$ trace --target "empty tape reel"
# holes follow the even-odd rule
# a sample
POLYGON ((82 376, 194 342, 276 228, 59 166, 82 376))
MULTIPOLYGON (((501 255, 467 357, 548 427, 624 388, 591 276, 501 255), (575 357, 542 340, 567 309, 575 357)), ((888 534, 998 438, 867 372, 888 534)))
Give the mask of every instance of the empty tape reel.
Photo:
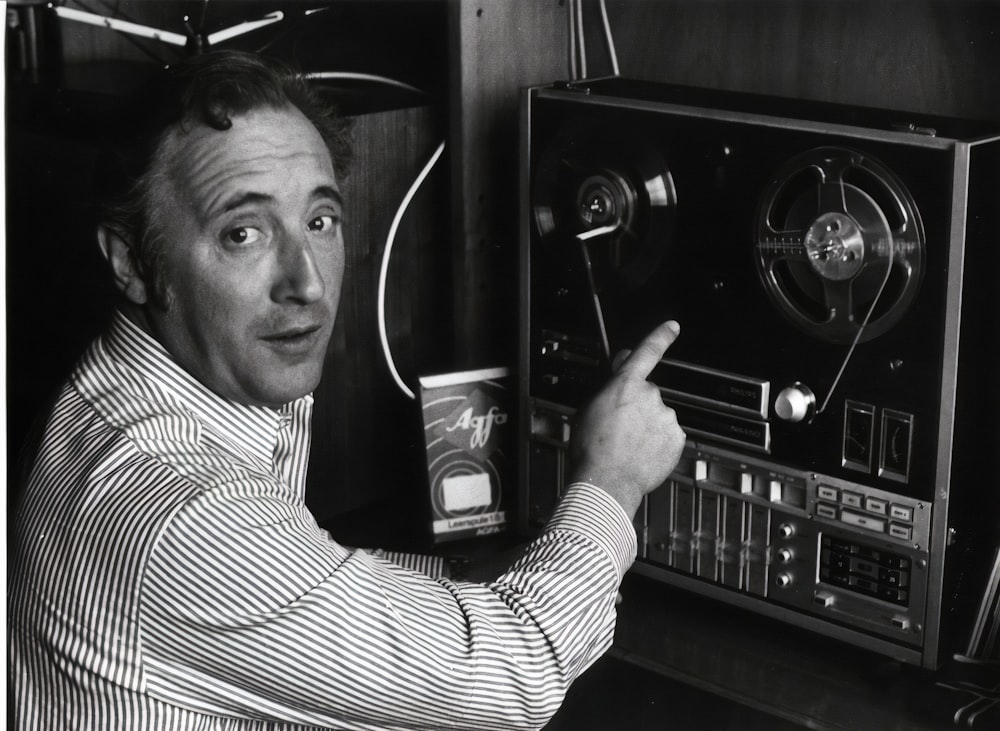
POLYGON ((671 176, 661 155, 631 133, 597 129, 583 125, 570 125, 554 138, 539 157, 532 179, 532 216, 540 244, 565 267, 578 268, 580 264, 579 240, 586 239, 598 287, 614 291, 630 291, 642 285, 656 269, 669 242, 676 205, 676 194, 671 176))
POLYGON ((865 154, 842 148, 815 148, 788 161, 775 175, 759 200, 755 231, 756 258, 760 279, 779 310, 804 331, 832 343, 865 342, 885 333, 902 318, 915 295, 923 274, 924 232, 918 209, 902 182, 885 166, 865 154))

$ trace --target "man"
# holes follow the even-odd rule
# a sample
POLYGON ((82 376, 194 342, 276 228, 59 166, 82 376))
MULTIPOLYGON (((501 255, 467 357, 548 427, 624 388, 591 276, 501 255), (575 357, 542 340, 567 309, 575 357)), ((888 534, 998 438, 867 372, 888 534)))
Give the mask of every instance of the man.
POLYGON ((344 267, 339 180, 345 153, 334 123, 325 118, 304 82, 276 65, 242 53, 211 53, 172 68, 148 99, 150 123, 119 158, 97 239, 124 300, 110 328, 85 354, 53 409, 17 516, 9 617, 13 714, 20 729, 538 728, 556 711, 571 681, 607 649, 613 636, 615 592, 636 551, 631 520, 644 494, 664 481, 678 459, 685 437, 646 376, 678 333, 675 323, 664 324, 639 345, 580 418, 572 446, 575 477, 549 526, 514 565, 488 585, 459 582, 410 570, 382 556, 341 546, 315 524, 303 502, 311 406, 337 307, 344 267))

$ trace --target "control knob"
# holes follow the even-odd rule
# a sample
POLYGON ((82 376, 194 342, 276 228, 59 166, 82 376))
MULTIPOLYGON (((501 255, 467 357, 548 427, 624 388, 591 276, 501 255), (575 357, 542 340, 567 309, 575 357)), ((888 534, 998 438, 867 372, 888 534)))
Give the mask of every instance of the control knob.
POLYGON ((795 423, 805 420, 810 420, 815 413, 816 399, 812 391, 804 384, 797 382, 781 390, 775 401, 774 407, 776 415, 782 420, 795 423))

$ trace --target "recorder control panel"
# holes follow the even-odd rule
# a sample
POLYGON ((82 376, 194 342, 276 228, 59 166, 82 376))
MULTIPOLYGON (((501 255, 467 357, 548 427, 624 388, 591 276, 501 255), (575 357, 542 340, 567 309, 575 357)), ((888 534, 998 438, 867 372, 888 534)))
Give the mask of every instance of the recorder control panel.
MULTIPOLYGON (((666 483, 647 497, 636 519, 639 553, 634 571, 737 604, 753 605, 756 610, 785 617, 789 608, 805 627, 817 618, 904 644, 919 645, 923 631, 925 598, 927 590, 931 506, 911 497, 812 472, 800 471, 689 439, 682 459, 666 483)), ((549 402, 535 402, 532 414, 532 482, 554 486, 547 494, 536 489, 529 509, 534 522, 542 523, 558 499, 557 485, 562 485, 565 451, 571 436, 571 412, 549 402)))

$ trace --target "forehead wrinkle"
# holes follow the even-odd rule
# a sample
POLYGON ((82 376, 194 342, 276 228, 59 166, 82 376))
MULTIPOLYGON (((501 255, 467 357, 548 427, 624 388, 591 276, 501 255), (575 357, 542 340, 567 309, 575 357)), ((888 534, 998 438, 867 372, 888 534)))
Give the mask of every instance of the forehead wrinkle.
MULTIPOLYGON (((317 160, 318 154, 302 148, 301 142, 278 135, 267 135, 255 127, 235 129, 235 124, 245 123, 245 118, 237 118, 231 130, 216 130, 202 126, 184 132, 176 130, 163 148, 163 156, 168 159, 168 175, 182 202, 193 210, 201 222, 224 210, 228 202, 248 194, 257 194, 274 199, 271 191, 256 185, 276 169, 307 171, 310 165, 333 183, 335 179, 330 160, 317 160), (297 165, 288 163, 301 157, 297 165), (222 135, 233 135, 236 131, 238 136, 227 138, 222 135)), ((320 152, 328 149, 316 132, 320 152)), ((284 180, 293 179, 292 175, 285 175, 284 180)), ((289 187, 283 184, 278 192, 289 187)))

